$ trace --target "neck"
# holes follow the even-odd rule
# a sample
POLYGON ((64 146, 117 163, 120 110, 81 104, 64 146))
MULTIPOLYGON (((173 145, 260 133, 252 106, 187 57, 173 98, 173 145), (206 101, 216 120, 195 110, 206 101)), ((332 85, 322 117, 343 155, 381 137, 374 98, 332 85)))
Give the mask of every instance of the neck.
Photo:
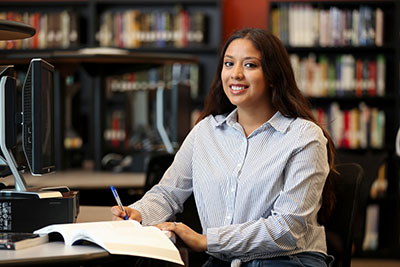
POLYGON ((252 109, 251 110, 241 109, 238 108, 238 121, 244 130, 246 137, 248 136, 255 130, 270 119, 275 113, 276 109, 271 108, 267 108, 264 110, 259 110, 261 109, 256 110, 252 109))

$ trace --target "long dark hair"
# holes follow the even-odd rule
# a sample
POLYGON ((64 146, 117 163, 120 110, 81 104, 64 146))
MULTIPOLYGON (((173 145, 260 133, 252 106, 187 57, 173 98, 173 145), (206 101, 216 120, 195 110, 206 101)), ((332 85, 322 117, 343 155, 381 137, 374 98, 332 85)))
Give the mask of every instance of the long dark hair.
POLYGON ((331 170, 324 187, 323 194, 323 202, 320 210, 318 216, 320 222, 325 222, 333 208, 335 199, 332 188, 331 179, 332 172, 335 172, 334 165, 334 158, 335 150, 333 141, 328 133, 315 119, 311 111, 309 102, 302 94, 296 83, 294 73, 290 62, 288 53, 280 40, 269 32, 262 29, 245 28, 234 33, 226 42, 221 51, 216 73, 205 101, 205 106, 197 122, 210 115, 215 115, 228 113, 232 111, 236 108, 229 100, 222 87, 221 74, 223 63, 223 59, 227 48, 232 41, 236 39, 247 39, 251 41, 256 48, 260 51, 262 60, 262 67, 266 81, 269 86, 270 97, 273 107, 286 117, 293 118, 302 118, 316 123, 322 130, 327 140, 328 162, 331 170))

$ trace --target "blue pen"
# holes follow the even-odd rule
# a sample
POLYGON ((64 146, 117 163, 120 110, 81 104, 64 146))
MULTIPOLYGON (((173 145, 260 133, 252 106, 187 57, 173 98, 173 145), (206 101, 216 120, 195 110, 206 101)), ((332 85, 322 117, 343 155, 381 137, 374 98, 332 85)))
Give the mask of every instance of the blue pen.
POLYGON ((114 186, 112 184, 110 187, 113 194, 115 198, 117 203, 122 211, 124 211, 125 214, 124 219, 124 220, 128 220, 129 219, 127 213, 124 208, 117 192, 114 186))

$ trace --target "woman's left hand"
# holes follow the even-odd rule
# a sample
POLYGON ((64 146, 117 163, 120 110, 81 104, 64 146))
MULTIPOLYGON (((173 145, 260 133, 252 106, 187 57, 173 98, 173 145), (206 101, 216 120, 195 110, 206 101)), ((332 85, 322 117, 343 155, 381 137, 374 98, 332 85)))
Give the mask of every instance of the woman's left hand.
POLYGON ((182 223, 169 222, 165 222, 160 224, 154 225, 157 227, 161 230, 171 231, 173 232, 180 237, 185 244, 193 250, 197 252, 207 251, 207 239, 205 235, 200 234, 196 232, 186 225, 182 223))

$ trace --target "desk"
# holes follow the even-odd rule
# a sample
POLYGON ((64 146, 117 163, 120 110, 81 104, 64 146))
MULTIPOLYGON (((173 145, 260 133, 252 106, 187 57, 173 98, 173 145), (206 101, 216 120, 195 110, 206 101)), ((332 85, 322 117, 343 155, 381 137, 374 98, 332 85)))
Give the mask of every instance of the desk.
POLYGON ((109 221, 112 219, 111 210, 111 206, 80 206, 80 212, 77 218, 77 222, 79 223, 88 222, 105 221, 109 221))
MULTIPOLYGON (((0 266, 33 265, 40 265, 52 263, 57 264, 66 264, 77 263, 100 260, 105 260, 110 257, 109 253, 103 249, 97 246, 87 246, 89 245, 82 246, 78 245, 72 246, 65 246, 63 242, 56 241, 58 242, 50 242, 41 245, 15 251, 9 250, 0 250, 0 266)), ((111 220, 111 216, 110 207, 99 207, 81 206, 79 215, 77 221, 82 222, 98 221, 111 220)))
MULTIPOLYGON (((0 266, 17 266, 36 265, 40 266, 45 265, 51 265, 58 266, 62 265, 73 266, 71 265, 81 266, 85 263, 99 265, 116 266, 119 265, 114 262, 123 261, 119 263, 125 264, 127 262, 134 266, 137 261, 141 262, 141 259, 136 257, 120 255, 111 255, 106 251, 100 247, 93 245, 83 245, 65 246, 63 242, 59 241, 54 241, 40 245, 15 251, 9 250, 0 250, 0 266)), ((111 220, 111 207, 107 206, 80 206, 81 211, 77 219, 77 222, 83 222, 106 221, 111 220)), ((157 260, 158 266, 170 266, 177 267, 178 265, 166 262, 161 265, 157 260)), ((184 253, 183 257, 187 257, 184 253)))
POLYGON ((63 242, 59 241, 55 242, 51 242, 29 248, 14 251, 8 250, 0 250, 0 266, 42 265, 51 263, 58 264, 91 261, 100 259, 104 259, 110 256, 110 254, 100 247, 94 246, 83 246, 79 245, 73 246, 65 246, 63 242))
MULTIPOLYGON (((145 173, 118 173, 94 171, 80 171, 62 171, 42 176, 33 176, 28 173, 24 173, 23 175, 29 187, 48 187, 64 185, 73 190, 92 189, 109 189, 110 184, 112 184, 117 188, 143 188, 145 181, 145 173)), ((0 180, 0 181, 5 183, 9 186, 14 186, 14 178, 12 175, 0 180)))
MULTIPOLYGON (((28 173, 23 174, 24 178, 27 183, 28 187, 42 188, 47 187, 67 186, 72 190, 76 190, 80 191, 80 205, 112 206, 116 203, 110 189, 111 184, 115 186, 124 204, 128 205, 139 199, 143 194, 143 190, 146 178, 144 173, 118 173, 99 171, 88 171, 79 170, 75 171, 62 171, 42 176, 33 176, 28 173)), ((14 178, 12 175, 0 180, 9 187, 14 187, 14 178)))

